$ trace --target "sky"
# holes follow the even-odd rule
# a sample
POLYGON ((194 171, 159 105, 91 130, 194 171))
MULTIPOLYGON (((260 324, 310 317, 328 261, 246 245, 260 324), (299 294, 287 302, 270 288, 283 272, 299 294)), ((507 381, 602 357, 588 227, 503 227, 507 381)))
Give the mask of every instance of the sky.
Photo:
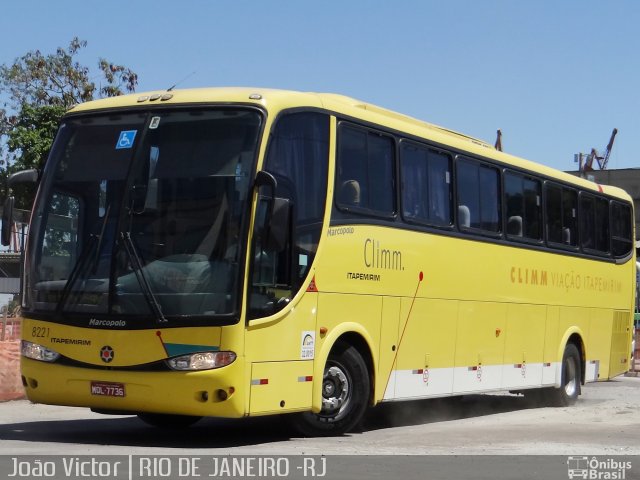
POLYGON ((177 83, 179 88, 215 86, 243 86, 340 93, 372 103, 494 143, 497 128, 503 131, 503 148, 507 152, 563 170, 576 169, 574 154, 596 148, 603 152, 614 127, 619 131, 609 162, 609 168, 640 168, 640 1, 548 0, 528 1, 506 0, 325 0, 312 2, 303 0, 110 0, 105 2, 5 0, 0 11, 0 64, 9 64, 29 51, 39 49, 44 55, 66 46, 75 35, 89 43, 77 59, 97 72, 98 57, 132 68, 139 76, 138 92, 165 89, 177 83))

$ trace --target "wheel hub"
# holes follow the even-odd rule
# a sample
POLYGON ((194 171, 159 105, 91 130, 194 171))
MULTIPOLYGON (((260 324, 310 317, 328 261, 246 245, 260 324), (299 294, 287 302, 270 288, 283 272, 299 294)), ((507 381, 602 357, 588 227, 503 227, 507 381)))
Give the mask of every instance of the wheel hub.
POLYGON ((345 404, 349 397, 349 382, 347 377, 341 369, 335 366, 331 366, 325 373, 322 390, 323 394, 322 404, 323 404, 322 410, 324 414, 333 414, 339 411, 345 404))
POLYGON ((569 397, 573 397, 576 393, 578 387, 577 370, 574 358, 568 358, 565 365, 566 381, 565 388, 565 392, 569 397))

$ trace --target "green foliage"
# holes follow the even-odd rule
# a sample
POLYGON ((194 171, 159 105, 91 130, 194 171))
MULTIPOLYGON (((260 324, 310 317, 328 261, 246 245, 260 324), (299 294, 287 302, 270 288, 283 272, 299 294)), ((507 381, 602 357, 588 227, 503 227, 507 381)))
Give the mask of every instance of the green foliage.
POLYGON ((56 105, 42 106, 38 107, 30 104, 24 104, 14 122, 12 131, 8 138, 7 144, 9 152, 21 152, 20 160, 22 168, 39 168, 39 162, 43 155, 47 153, 51 146, 52 140, 56 132, 58 123, 65 111, 64 107, 56 105))
POLYGON ((20 315, 20 311, 21 309, 20 302, 14 298, 10 301, 6 307, 8 311, 8 316, 13 317, 21 316, 20 315))
MULTIPOLYGON (((98 62, 102 83, 96 85, 89 67, 80 64, 75 58, 79 51, 88 43, 75 37, 66 49, 60 48, 53 54, 44 55, 38 50, 29 52, 9 65, 0 65, 0 95, 4 102, 0 110, 0 183, 0 193, 3 199, 6 194, 6 177, 13 172, 29 168, 42 168, 56 132, 59 120, 67 109, 76 104, 98 98, 115 96, 134 91, 137 84, 137 75, 129 68, 111 63, 101 57, 98 62)), ((16 193, 16 208, 30 209, 36 189, 19 186, 16 193)))
POLYGON ((97 62, 106 85, 97 86, 91 79, 90 69, 74 60, 79 51, 87 45, 86 41, 79 40, 76 36, 67 49, 58 48, 55 54, 44 55, 38 50, 30 52, 15 60, 13 64, 0 66, 0 90, 10 93, 9 104, 13 109, 19 109, 24 103, 36 106, 56 105, 68 108, 76 104, 94 99, 97 90, 99 97, 114 96, 127 92, 133 92, 137 84, 137 75, 126 67, 113 64, 102 58, 97 62))
MULTIPOLYGON (((74 242, 75 234, 74 227, 70 226, 69 228, 56 228, 54 227, 45 229, 45 250, 44 255, 61 257, 70 255, 69 246, 74 242)), ((77 227, 77 222, 79 210, 79 200, 71 196, 64 194, 53 194, 49 208, 49 214, 51 215, 69 218, 77 227)))
MULTIPOLYGON (((8 152, 14 156, 14 161, 4 169, 3 176, 25 169, 40 168, 50 149, 52 142, 57 130, 58 122, 67 109, 58 105, 36 106, 28 104, 24 104, 12 123, 13 127, 7 135, 6 145, 8 152)), ((36 191, 36 185, 25 185, 16 189, 14 193, 16 200, 17 208, 29 209, 36 191)), ((6 194, 6 182, 0 182, 0 192, 3 199, 6 194)))

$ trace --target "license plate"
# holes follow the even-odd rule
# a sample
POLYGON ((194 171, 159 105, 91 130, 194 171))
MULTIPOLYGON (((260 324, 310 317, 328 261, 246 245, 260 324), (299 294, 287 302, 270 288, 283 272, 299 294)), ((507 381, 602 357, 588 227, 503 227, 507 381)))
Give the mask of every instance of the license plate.
POLYGON ((91 381, 91 394, 100 396, 125 397, 125 388, 124 384, 120 383, 105 382, 101 382, 91 381))

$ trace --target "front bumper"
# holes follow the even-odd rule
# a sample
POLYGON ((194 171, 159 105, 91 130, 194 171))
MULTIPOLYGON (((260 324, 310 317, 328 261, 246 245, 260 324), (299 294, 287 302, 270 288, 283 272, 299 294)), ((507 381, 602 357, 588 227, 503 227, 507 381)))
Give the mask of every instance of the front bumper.
POLYGON ((83 407, 99 410, 137 413, 141 412, 237 418, 245 415, 244 358, 239 357, 230 365, 217 369, 194 372, 169 371, 165 372, 146 372, 97 369, 73 367, 43 362, 21 357, 21 367, 23 382, 28 399, 36 403, 83 407), (125 395, 119 397, 92 394, 92 382, 123 384, 125 395))

